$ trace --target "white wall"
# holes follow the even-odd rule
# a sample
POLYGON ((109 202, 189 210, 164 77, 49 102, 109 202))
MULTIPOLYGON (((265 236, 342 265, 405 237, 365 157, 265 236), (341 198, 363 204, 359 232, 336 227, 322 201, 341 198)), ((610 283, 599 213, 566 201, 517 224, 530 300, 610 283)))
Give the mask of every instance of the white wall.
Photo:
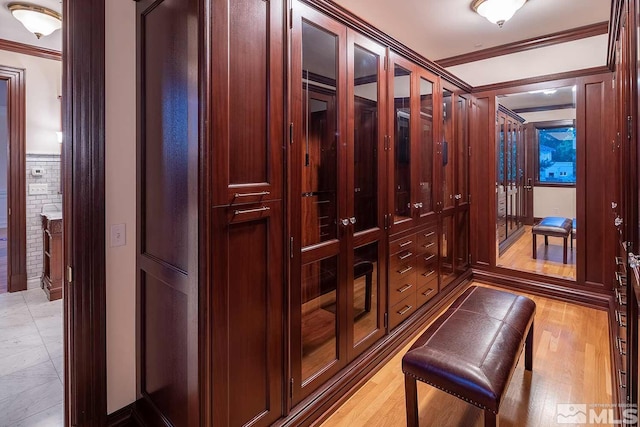
POLYGON ((533 203, 534 207, 534 217, 539 218, 550 216, 556 216, 570 218, 576 218, 576 189, 564 187, 559 188, 551 187, 534 187, 533 203))
POLYGON ((136 140, 135 19, 136 2, 128 0, 110 0, 105 2, 106 22, 106 142, 106 232, 107 236, 106 261, 107 358, 107 409, 110 413, 136 400, 135 290, 136 185, 136 140), (126 223, 126 246, 110 248, 110 225, 126 223))
POLYGON ((525 113, 519 113, 520 116, 525 119, 526 123, 541 122, 547 121, 564 120, 576 120, 576 108, 569 108, 571 109, 552 110, 535 112, 525 113))
POLYGON ((591 68, 606 65, 606 58, 608 42, 608 34, 601 35, 545 47, 458 65, 446 69, 472 86, 478 86, 564 72, 591 68), (599 55, 592 54, 599 51, 599 55))
POLYGON ((59 97, 61 93, 61 78, 62 68, 61 61, 46 59, 18 53, 0 50, 0 65, 25 69, 26 93, 26 152, 41 154, 60 154, 60 145, 57 141, 56 132, 61 130, 61 103, 59 97))

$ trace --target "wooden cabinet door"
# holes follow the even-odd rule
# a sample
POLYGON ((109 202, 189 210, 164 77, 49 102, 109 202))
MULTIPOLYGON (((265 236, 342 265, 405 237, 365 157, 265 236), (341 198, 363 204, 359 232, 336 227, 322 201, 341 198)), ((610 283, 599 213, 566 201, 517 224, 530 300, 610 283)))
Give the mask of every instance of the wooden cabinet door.
POLYGON ((190 25, 192 18, 198 14, 198 0, 148 0, 137 3, 138 27, 138 89, 139 136, 138 141, 138 237, 138 296, 137 301, 139 362, 138 366, 140 401, 156 419, 164 418, 174 426, 192 426, 200 424, 199 325, 199 232, 199 153, 200 145, 199 70, 198 53, 200 49, 198 25, 190 25))
POLYGON ((346 27, 318 12, 301 2, 293 2, 291 71, 292 119, 294 132, 289 159, 291 250, 290 284, 291 300, 291 374, 293 404, 298 402, 345 366, 347 362, 347 292, 346 279, 349 232, 351 223, 347 205, 348 190, 346 183, 347 166, 346 95, 346 27))
POLYGON ((437 155, 438 148, 437 139, 437 117, 441 114, 440 99, 437 89, 438 77, 423 69, 419 69, 416 76, 416 90, 419 103, 416 144, 416 155, 414 159, 416 161, 417 179, 414 186, 415 200, 414 205, 415 213, 421 223, 430 222, 438 211, 440 198, 436 187, 438 181, 437 174, 439 170, 438 163, 440 159, 437 155))
POLYGON ((282 201, 272 201, 254 205, 236 206, 215 208, 213 215, 213 245, 212 260, 213 282, 213 306, 211 324, 213 335, 213 376, 214 426, 268 426, 282 416, 282 403, 284 399, 284 368, 283 364, 284 344, 284 300, 283 277, 282 201))
POLYGON ((284 43, 283 0, 258 1, 254 0, 217 0, 212 3, 212 45, 211 78, 213 95, 212 112, 214 135, 212 143, 212 158, 214 205, 224 205, 282 199, 282 190, 284 127, 284 90, 283 47, 284 43))

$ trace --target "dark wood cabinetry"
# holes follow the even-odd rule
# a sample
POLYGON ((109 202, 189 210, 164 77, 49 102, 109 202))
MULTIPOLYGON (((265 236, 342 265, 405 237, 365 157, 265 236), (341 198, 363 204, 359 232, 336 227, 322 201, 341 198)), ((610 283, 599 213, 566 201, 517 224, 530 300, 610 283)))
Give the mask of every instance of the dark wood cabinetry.
POLYGON ((42 214, 41 220, 43 239, 43 268, 41 280, 41 285, 50 301, 56 300, 62 298, 63 262, 62 231, 63 225, 62 218, 58 218, 42 214))

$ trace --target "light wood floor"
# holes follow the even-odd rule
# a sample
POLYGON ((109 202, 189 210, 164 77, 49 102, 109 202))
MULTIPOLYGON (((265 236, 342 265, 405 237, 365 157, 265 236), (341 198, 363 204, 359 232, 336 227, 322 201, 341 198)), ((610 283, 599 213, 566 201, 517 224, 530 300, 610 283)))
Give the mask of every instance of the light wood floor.
MULTIPOLYGON (((537 306, 535 321, 533 373, 525 372, 522 355, 500 408, 500 425, 518 427, 539 426, 544 427, 556 425, 556 403, 612 404, 607 312, 539 297, 523 294, 533 299, 537 306)), ((323 427, 344 426, 352 427, 363 426, 405 426, 404 379, 401 368, 401 359, 411 344, 409 344, 394 357, 324 423, 323 427)), ((418 381, 418 391, 420 426, 444 427, 448 426, 467 427, 483 427, 483 410, 418 381)))
POLYGON ((537 236, 537 259, 532 259, 532 241, 531 226, 525 226, 525 230, 522 236, 515 242, 497 259, 497 266, 518 270, 559 277, 572 280, 576 280, 576 249, 577 241, 574 240, 574 247, 572 250, 568 241, 567 264, 563 264, 563 239, 556 237, 549 237, 549 246, 544 246, 544 236, 537 236))

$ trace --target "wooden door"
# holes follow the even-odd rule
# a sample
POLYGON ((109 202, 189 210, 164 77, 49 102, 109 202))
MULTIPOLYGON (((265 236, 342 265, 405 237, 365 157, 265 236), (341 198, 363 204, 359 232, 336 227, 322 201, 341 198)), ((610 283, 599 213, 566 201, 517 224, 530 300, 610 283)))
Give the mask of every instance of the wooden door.
POLYGON ((386 157, 384 149, 386 125, 384 118, 386 111, 386 74, 384 68, 386 48, 349 29, 347 35, 347 99, 348 111, 347 138, 347 208, 350 224, 347 234, 348 244, 346 277, 347 289, 347 325, 348 361, 352 360, 385 334, 384 317, 386 303, 386 233, 384 223, 386 211, 385 191, 386 187, 386 157))
POLYGON ((436 212, 440 209, 441 198, 438 193, 436 186, 439 181, 437 175, 439 171, 437 163, 439 159, 437 155, 439 146, 436 142, 438 135, 438 115, 441 110, 438 106, 440 102, 440 96, 437 90, 438 77, 422 69, 418 69, 416 73, 416 80, 415 84, 419 106, 416 113, 418 115, 414 161, 416 165, 416 180, 413 187, 415 201, 414 206, 415 212, 421 223, 435 221, 436 212))
POLYGON ((157 419, 164 418, 176 427, 200 425, 199 326, 199 250, 199 184, 200 112, 199 105, 199 27, 191 24, 192 17, 198 16, 198 0, 147 0, 138 3, 138 113, 139 117, 138 156, 138 295, 139 389, 142 404, 157 419))
POLYGON ((212 213, 211 224, 211 315, 208 325, 212 335, 212 383, 213 424, 217 426, 268 426, 283 415, 285 392, 285 317, 283 188, 284 100, 284 2, 280 0, 261 1, 251 0, 217 0, 212 3, 211 75, 212 101, 209 120, 213 125, 209 139, 211 176, 210 180, 212 213))
POLYGON ((389 223, 392 234, 415 227, 417 223, 415 211, 418 209, 415 185, 418 179, 415 136, 419 132, 418 121, 418 112, 419 108, 415 85, 416 66, 409 61, 390 51, 389 57, 388 78, 388 132, 389 136, 388 147, 389 192, 388 194, 390 217, 389 223))
POLYGON ((346 39, 346 27, 332 20, 300 2, 293 2, 291 82, 293 136, 290 153, 290 234, 291 352, 291 385, 294 405, 347 364, 347 271, 349 235, 351 224, 347 201, 349 191, 346 182, 348 150, 345 114, 347 110, 346 39))
POLYGON ((470 262, 469 257, 469 230, 470 226, 469 219, 470 202, 469 181, 469 163, 470 158, 469 139, 469 122, 470 100, 468 95, 457 95, 455 101, 455 123, 456 145, 455 149, 456 157, 456 190, 454 195, 455 205, 455 230, 456 234, 454 251, 455 255, 455 270, 458 276, 467 270, 470 262))

